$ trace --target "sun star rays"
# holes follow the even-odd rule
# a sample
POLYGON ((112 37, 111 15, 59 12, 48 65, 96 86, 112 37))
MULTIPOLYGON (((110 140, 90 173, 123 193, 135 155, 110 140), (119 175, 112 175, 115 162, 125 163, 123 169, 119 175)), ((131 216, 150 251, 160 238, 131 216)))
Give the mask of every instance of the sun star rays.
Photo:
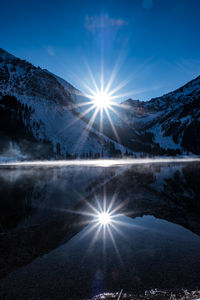
MULTIPOLYGON (((117 200, 118 193, 116 190, 112 197, 108 196, 106 193, 106 188, 104 187, 100 195, 93 194, 93 197, 88 200, 84 200, 85 205, 79 210, 74 211, 75 214, 80 214, 80 222, 76 225, 87 225, 86 229, 80 237, 79 241, 87 239, 88 243, 87 249, 83 258, 83 260, 92 252, 95 246, 101 244, 103 258, 106 259, 107 244, 112 246, 121 265, 123 268, 123 261, 120 252, 120 248, 117 242, 117 237, 118 235, 125 240, 126 240, 125 230, 121 230, 127 225, 123 220, 123 215, 120 211, 124 212, 124 205, 126 205, 126 201, 122 203, 117 200)), ((73 213, 73 210, 68 212, 73 213)))
POLYGON ((128 93, 124 93, 117 94, 120 90, 126 86, 130 81, 129 79, 125 80, 118 84, 114 86, 114 82, 118 71, 119 73, 119 66, 115 66, 107 83, 105 82, 104 71, 104 67, 103 62, 101 62, 100 83, 98 86, 97 80, 87 62, 86 64, 90 80, 91 86, 82 79, 78 79, 85 89, 87 91, 83 94, 76 94, 76 102, 73 106, 73 110, 77 111, 80 118, 84 119, 87 123, 86 129, 77 141, 75 147, 75 149, 79 147, 83 147, 86 141, 90 131, 97 129, 103 134, 105 127, 109 124, 110 127, 115 137, 116 141, 120 143, 120 139, 115 123, 113 119, 115 115, 122 120, 122 116, 120 114, 120 109, 127 109, 127 106, 122 105, 117 102, 117 100, 120 100, 124 97, 132 94, 132 92, 128 93), (120 108, 119 112, 113 107, 120 108))

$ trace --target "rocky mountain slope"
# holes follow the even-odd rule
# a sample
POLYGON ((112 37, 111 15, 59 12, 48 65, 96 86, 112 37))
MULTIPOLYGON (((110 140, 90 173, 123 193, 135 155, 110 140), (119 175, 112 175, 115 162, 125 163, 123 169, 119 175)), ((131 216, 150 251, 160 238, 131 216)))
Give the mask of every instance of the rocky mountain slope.
POLYGON ((137 100, 128 99, 119 106, 115 108, 117 115, 110 110, 110 117, 114 125, 111 125, 108 117, 104 114, 102 132, 99 123, 98 115, 92 127, 88 125, 92 113, 81 115, 87 108, 76 105, 89 101, 85 96, 66 81, 49 72, 17 58, 0 48, 0 155, 7 159, 17 155, 19 159, 36 158, 90 158, 132 156, 160 155, 195 154, 200 154, 200 76, 178 89, 161 97, 155 98, 145 102, 137 100))
POLYGON ((169 149, 180 150, 181 153, 187 153, 191 152, 196 154, 200 154, 200 76, 199 76, 182 87, 161 97, 155 98, 145 102, 129 99, 122 104, 128 107, 122 112, 129 126, 134 127, 139 134, 139 135, 152 134, 152 142, 159 144, 160 147, 164 149, 169 149))
POLYGON ((35 67, 26 61, 18 59, 0 48, 0 127, 1 143, 0 148, 1 156, 7 157, 13 147, 15 153, 21 151, 21 157, 24 155, 30 158, 43 158, 60 157, 65 158, 88 157, 92 158, 113 156, 123 154, 127 149, 124 147, 100 133, 93 128, 89 128, 87 123, 74 113, 73 108, 76 103, 83 101, 84 96, 77 90, 67 82, 45 70, 43 70, 39 67, 35 67))

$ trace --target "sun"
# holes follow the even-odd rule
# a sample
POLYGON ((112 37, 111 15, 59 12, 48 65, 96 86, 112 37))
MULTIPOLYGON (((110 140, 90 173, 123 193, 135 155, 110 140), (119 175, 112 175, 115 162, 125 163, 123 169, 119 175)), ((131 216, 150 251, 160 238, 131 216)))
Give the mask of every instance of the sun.
POLYGON ((106 108, 111 104, 111 100, 109 94, 108 94, 105 92, 99 92, 95 93, 93 98, 94 102, 94 105, 98 108, 106 108))
POLYGON ((105 212, 101 213, 99 213, 98 218, 99 223, 103 225, 107 225, 111 223, 111 217, 109 213, 105 212))
POLYGON ((108 124, 110 125, 114 135, 116 141, 120 143, 120 138, 114 123, 113 119, 116 116, 122 120, 123 116, 121 112, 122 108, 125 109, 130 109, 129 105, 117 102, 122 100, 123 97, 127 97, 133 94, 134 91, 127 93, 118 93, 118 91, 125 87, 130 81, 130 79, 126 79, 121 82, 118 82, 116 86, 113 86, 118 71, 119 66, 117 61, 109 78, 107 78, 107 82, 105 82, 104 73, 104 63, 102 57, 101 61, 101 65, 100 78, 94 76, 88 64, 86 63, 88 71, 92 85, 87 83, 79 78, 79 79, 85 90, 84 93, 78 92, 80 91, 75 91, 75 95, 80 96, 80 98, 76 104, 74 102, 73 106, 76 112, 76 107, 80 118, 85 120, 87 122, 87 126, 86 131, 84 130, 77 143, 78 145, 81 139, 81 143, 85 143, 87 139, 86 134, 88 135, 91 130, 96 129, 103 135, 105 128, 108 128, 108 124), (85 105, 87 107, 84 109, 85 105))

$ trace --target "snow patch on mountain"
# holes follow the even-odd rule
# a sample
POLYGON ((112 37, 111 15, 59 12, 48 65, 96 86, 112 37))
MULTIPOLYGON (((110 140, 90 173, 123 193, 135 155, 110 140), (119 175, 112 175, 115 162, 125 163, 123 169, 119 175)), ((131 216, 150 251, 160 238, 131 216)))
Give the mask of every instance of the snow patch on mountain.
POLYGON ((159 144, 160 146, 161 147, 165 149, 171 148, 174 149, 180 149, 180 147, 181 147, 179 143, 177 144, 174 142, 172 136, 165 136, 163 135, 164 133, 161 125, 157 125, 148 130, 146 131, 153 133, 154 135, 154 142, 159 144))

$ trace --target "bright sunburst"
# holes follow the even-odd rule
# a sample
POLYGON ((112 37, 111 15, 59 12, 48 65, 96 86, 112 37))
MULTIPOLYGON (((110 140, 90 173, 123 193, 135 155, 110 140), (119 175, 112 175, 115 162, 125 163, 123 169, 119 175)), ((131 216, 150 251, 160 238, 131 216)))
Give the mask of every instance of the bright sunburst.
POLYGON ((104 92, 98 92, 96 93, 95 93, 93 97, 94 101, 94 105, 98 108, 105 108, 109 107, 109 106, 111 103, 111 99, 108 93, 104 92))
POLYGON ((104 213, 99 213, 98 217, 99 223, 103 225, 107 225, 111 223, 111 217, 109 213, 107 212, 102 212, 104 213))
POLYGON ((88 225, 90 222, 90 225, 81 237, 82 239, 88 236, 93 233, 85 255, 86 255, 93 250, 93 247, 97 241, 102 241, 102 251, 103 255, 106 255, 106 241, 110 240, 115 250, 117 256, 122 266, 123 264, 123 260, 120 253, 120 248, 119 248, 115 239, 116 233, 125 238, 125 231, 123 231, 123 227, 128 225, 121 219, 122 215, 120 212, 121 208, 125 214, 129 214, 124 210, 125 202, 118 202, 117 197, 118 192, 114 192, 113 196, 109 197, 109 201, 107 200, 106 193, 106 189, 104 188, 103 198, 102 195, 98 197, 94 194, 94 198, 89 201, 85 200, 84 201, 86 205, 85 209, 80 211, 76 210, 68 211, 73 213, 82 215, 86 219, 79 223, 83 225, 88 225))
MULTIPOLYGON (((125 87, 129 81, 128 79, 121 82, 117 86, 113 87, 113 83, 115 79, 117 74, 118 68, 117 63, 111 74, 110 78, 106 83, 104 78, 103 65, 102 61, 100 79, 100 84, 98 84, 98 80, 93 74, 87 63, 87 65, 89 74, 91 79, 92 87, 88 86, 85 81, 83 81, 79 78, 82 84, 87 91, 83 94, 81 94, 81 102, 75 105, 75 107, 80 107, 78 108, 81 118, 88 118, 87 133, 92 128, 94 123, 96 125, 101 133, 103 133, 104 125, 110 124, 115 137, 118 142, 120 142, 119 136, 113 120, 114 115, 117 115, 121 120, 122 118, 120 111, 115 109, 118 107, 128 109, 127 105, 123 104, 119 104, 118 101, 124 97, 130 96, 131 92, 122 94, 117 92, 125 87), (86 105, 86 109, 82 108, 86 105)), ((81 139, 82 146, 86 140, 85 130, 77 143, 78 145, 81 139)))

